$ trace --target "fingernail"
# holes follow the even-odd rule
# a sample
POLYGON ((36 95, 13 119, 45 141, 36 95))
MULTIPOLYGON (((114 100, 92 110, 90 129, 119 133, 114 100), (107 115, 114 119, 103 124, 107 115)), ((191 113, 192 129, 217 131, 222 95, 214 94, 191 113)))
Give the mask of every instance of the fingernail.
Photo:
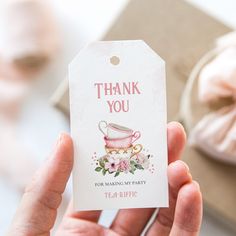
POLYGON ((181 160, 177 160, 177 162, 181 163, 184 167, 185 166, 186 171, 187 169, 187 173, 190 179, 192 180, 192 175, 191 175, 189 166, 183 161, 181 160))
POLYGON ((55 156, 55 154, 63 139, 63 133, 60 133, 52 150, 52 152, 49 158, 49 159, 53 159, 55 156))
POLYGON ((175 128, 178 126, 182 131, 184 134, 186 140, 186 132, 184 126, 180 123, 175 121, 171 121, 173 122, 169 122, 168 124, 170 128, 171 126, 175 128))
POLYGON ((200 190, 200 186, 198 182, 194 180, 193 182, 198 189, 200 190))
POLYGON ((189 167, 185 162, 181 160, 178 160, 176 161, 184 165, 189 173, 190 170, 189 167))
POLYGON ((56 143, 56 147, 57 147, 61 144, 64 134, 62 133, 60 133, 57 139, 56 143))

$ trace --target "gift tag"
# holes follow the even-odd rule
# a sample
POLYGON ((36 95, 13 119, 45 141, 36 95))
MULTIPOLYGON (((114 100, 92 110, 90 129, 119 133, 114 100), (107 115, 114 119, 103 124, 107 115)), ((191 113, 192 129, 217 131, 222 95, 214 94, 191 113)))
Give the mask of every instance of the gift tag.
POLYGON ((147 44, 140 40, 134 41, 108 41, 91 43, 81 51, 69 66, 69 72, 71 132, 74 144, 74 165, 73 174, 74 204, 75 210, 95 210, 129 208, 168 207, 167 157, 166 110, 165 63, 147 44))

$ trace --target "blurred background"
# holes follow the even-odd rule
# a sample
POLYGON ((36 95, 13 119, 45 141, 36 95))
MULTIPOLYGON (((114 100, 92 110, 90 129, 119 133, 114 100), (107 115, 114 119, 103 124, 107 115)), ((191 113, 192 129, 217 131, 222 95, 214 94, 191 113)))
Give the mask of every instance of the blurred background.
MULTIPOLYGON (((216 112, 227 104, 220 101, 221 106, 213 109, 206 105, 207 109, 198 113, 199 121, 189 122, 188 117, 195 116, 188 108, 196 98, 191 98, 191 88, 196 94, 201 93, 201 86, 196 87, 192 81, 199 78, 206 94, 217 93, 217 101, 226 98, 230 97, 234 104, 236 91, 236 36, 232 34, 216 42, 217 38, 236 29, 236 18, 235 14, 236 4, 235 0, 190 0, 186 1, 142 0, 102 0, 98 1, 90 0, 46 0, 0 0, 0 194, 0 235, 4 235, 15 212, 24 188, 35 171, 49 154, 58 134, 62 131, 69 132, 68 103, 67 67, 70 62, 83 46, 92 41, 106 39, 143 39, 161 55, 171 67, 167 69, 167 77, 173 78, 168 83, 169 95, 175 82, 180 84, 178 98, 182 102, 169 106, 169 119, 178 119, 184 123, 193 141, 188 145, 192 148, 187 151, 186 160, 203 189, 205 209, 201 235, 205 236, 220 235, 228 236, 235 235, 236 213, 235 207, 232 199, 236 199, 235 184, 236 142, 235 113, 233 107, 228 121, 218 122, 219 114, 215 118, 217 122, 211 127, 208 120, 200 124, 206 129, 210 126, 211 132, 201 136, 202 129, 198 125, 209 113, 216 112), (223 149, 217 150, 218 144, 213 141, 206 147, 201 147, 205 139, 211 140, 222 130, 223 149), (165 44, 159 51, 157 45, 161 45, 166 37, 170 46, 165 44), (201 57, 205 58, 202 65, 197 64, 201 57), (203 165, 204 174, 197 172, 203 165), (218 60, 219 65, 228 64, 219 71, 218 60), (212 92, 208 89, 216 85, 216 89, 212 92), (145 20, 145 15, 150 11, 149 18, 145 20), (200 18, 204 23, 197 27, 200 18), (192 73, 194 67, 198 75, 192 73), (174 18, 181 20, 180 25, 174 18), (213 52, 206 58, 208 51, 213 52), (164 19, 161 23, 158 15, 164 19), (218 88, 218 84, 222 84, 223 88, 218 88), (190 36, 190 28, 194 31, 190 36), (172 111, 178 111, 178 116, 172 111), (203 174, 205 179, 200 179, 203 174), (180 97, 183 91, 184 96, 180 97)), ((64 201, 58 216, 62 215, 71 196, 71 182, 66 189, 64 201)), ((107 210, 102 216, 101 223, 108 226, 116 212, 107 210)), ((168 98, 168 104, 173 102, 168 98)))

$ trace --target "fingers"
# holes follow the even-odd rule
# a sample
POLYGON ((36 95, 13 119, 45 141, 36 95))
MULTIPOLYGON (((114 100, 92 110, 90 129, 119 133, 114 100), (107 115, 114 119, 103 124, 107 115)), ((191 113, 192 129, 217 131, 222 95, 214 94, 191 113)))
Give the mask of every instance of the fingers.
POLYGON ((73 145, 70 136, 62 134, 58 140, 54 151, 43 167, 36 174, 31 184, 26 189, 16 215, 13 221, 12 227, 8 235, 36 235, 47 234, 53 226, 56 216, 56 211, 60 204, 61 200, 61 195, 64 190, 72 169, 73 163, 73 145))
POLYGON ((178 196, 175 214, 173 226, 170 235, 173 236, 183 235, 184 236, 196 236, 199 234, 202 217, 202 198, 198 183, 194 182, 187 184, 180 189, 178 196))
POLYGON ((152 225, 149 229, 147 235, 149 236, 160 235, 164 236, 169 234, 174 220, 175 208, 179 189, 184 185, 192 181, 192 178, 190 174, 189 175, 189 170, 187 166, 184 162, 178 160, 172 163, 168 166, 168 176, 170 189, 169 200, 169 208, 164 208, 160 209, 156 218, 152 225))
POLYGON ((111 229, 120 235, 125 236, 133 236, 140 235, 153 213, 155 209, 153 208, 149 208, 151 209, 128 209, 120 210, 117 215, 111 226, 111 229), (133 226, 133 227, 130 226, 134 225, 133 226))
POLYGON ((168 168, 167 173, 168 171, 168 180, 170 188, 170 193, 173 197, 177 198, 177 195, 180 188, 185 184, 192 181, 192 177, 189 171, 189 168, 186 163, 180 160, 177 160, 169 165, 168 168))
MULTIPOLYGON (((131 209, 120 210, 112 224, 111 228, 115 231, 122 235, 139 235, 143 230, 145 226, 149 220, 155 210, 155 209, 151 208, 149 209, 135 209, 129 210, 131 209), (134 221, 135 223, 135 227, 130 228, 132 227, 129 226, 133 224, 134 221)), ((178 159, 179 159, 184 147, 186 138, 185 133, 183 128, 179 123, 175 122, 172 122, 168 124, 167 128, 168 140, 167 138, 168 148, 168 156, 169 162, 172 162, 178 159)))
POLYGON ((96 223, 84 220, 80 220, 73 218, 65 218, 63 223, 58 230, 55 235, 58 236, 76 235, 97 236, 103 235, 110 236, 120 236, 114 232, 109 230, 109 229, 102 226, 96 223))
POLYGON ((72 200, 69 205, 66 213, 64 217, 64 218, 68 218, 79 219, 88 221, 97 223, 101 214, 101 211, 85 211, 75 212, 73 209, 73 207, 72 200))
POLYGON ((71 218, 84 220, 97 223, 101 214, 101 211, 82 211, 80 212, 73 212, 67 215, 66 216, 66 217, 70 217, 71 218))
POLYGON ((186 135, 183 127, 180 123, 176 122, 170 122, 167 127, 167 134, 168 152, 168 162, 170 163, 176 160, 180 159, 181 154, 184 148, 186 140, 186 135))

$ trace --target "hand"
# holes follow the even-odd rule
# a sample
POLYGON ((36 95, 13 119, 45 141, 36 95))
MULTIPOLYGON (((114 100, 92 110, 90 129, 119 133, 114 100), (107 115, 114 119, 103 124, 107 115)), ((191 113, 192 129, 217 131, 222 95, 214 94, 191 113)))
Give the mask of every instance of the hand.
MULTIPOLYGON (((7 236, 46 236, 50 235, 50 231, 53 227, 56 217, 56 213, 61 201, 62 195, 71 172, 73 164, 73 147, 71 138, 68 135, 64 134, 60 136, 54 151, 41 170, 38 171, 31 184, 27 187, 9 232, 7 236)), ((193 236, 198 235, 202 216, 202 200, 199 185, 193 181, 186 164, 179 160, 180 156, 185 144, 185 135, 183 129, 180 124, 173 122, 168 125, 168 153, 169 159, 168 174, 170 193, 170 207, 160 209, 154 221, 145 235, 152 236, 158 235, 163 236, 169 235, 174 236, 193 236)), ((88 236, 103 235, 116 236, 120 235, 125 236, 140 235, 155 210, 156 209, 127 209, 119 211, 110 228, 105 228, 97 224, 101 211, 74 212, 70 206, 57 232, 56 236, 88 236)))

